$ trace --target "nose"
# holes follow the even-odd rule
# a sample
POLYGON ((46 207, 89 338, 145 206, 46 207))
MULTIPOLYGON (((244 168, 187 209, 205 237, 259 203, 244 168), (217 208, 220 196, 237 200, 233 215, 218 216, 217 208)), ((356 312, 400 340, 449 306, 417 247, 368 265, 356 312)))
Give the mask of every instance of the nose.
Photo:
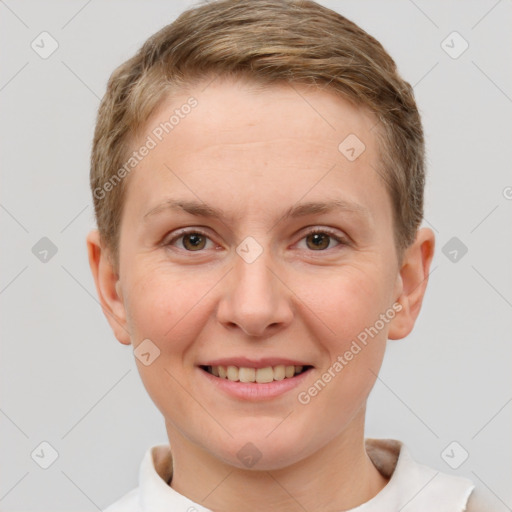
POLYGON ((292 321, 293 313, 291 302, 292 293, 282 281, 286 281, 275 269, 267 250, 263 252, 255 261, 249 262, 245 260, 237 254, 234 259, 234 269, 226 276, 227 281, 217 309, 217 320, 228 329, 240 329, 247 335, 253 337, 264 337, 275 333, 289 325, 292 321))

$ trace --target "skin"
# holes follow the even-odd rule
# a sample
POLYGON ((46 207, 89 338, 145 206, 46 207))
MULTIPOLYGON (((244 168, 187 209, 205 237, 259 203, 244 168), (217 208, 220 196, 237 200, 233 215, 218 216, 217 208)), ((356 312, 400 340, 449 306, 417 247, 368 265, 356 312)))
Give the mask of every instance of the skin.
POLYGON ((148 338, 160 349, 160 355, 149 367, 136 360, 144 386, 164 417, 173 456, 173 489, 206 507, 222 511, 249 510, 318 511, 350 509, 373 498, 388 483, 368 458, 364 444, 365 405, 383 360, 387 339, 402 339, 412 330, 423 300, 434 249, 434 233, 423 227, 400 261, 394 244, 391 200, 376 169, 379 161, 373 116, 327 91, 294 85, 274 85, 262 91, 245 82, 218 78, 208 86, 202 84, 165 101, 147 122, 141 141, 192 94, 199 105, 129 174, 121 226, 119 269, 115 269, 95 229, 87 237, 89 260, 102 308, 118 341, 134 348, 148 338), (284 357, 307 361, 314 367, 301 386, 274 399, 251 403, 230 397, 213 387, 196 365, 207 360, 227 356, 284 357), (297 393, 308 389, 350 346, 360 333, 395 303, 400 303, 403 309, 306 405, 299 403, 297 393), (201 201, 225 210, 227 216, 220 220, 167 210, 144 221, 144 214, 168 197, 201 201), (299 202, 341 199, 358 204, 366 213, 342 210, 283 220, 283 211, 299 202), (338 144, 353 132, 367 147, 353 163, 338 151, 338 144), (248 235, 254 238, 264 251, 253 263, 247 263, 235 250, 248 235), (261 454, 261 459, 249 469, 237 458, 237 452, 250 441, 261 454), (172 240, 179 228, 201 228, 207 236, 196 251, 189 237, 172 240), (308 231, 316 228, 331 228, 346 244, 325 235, 318 249, 308 231))

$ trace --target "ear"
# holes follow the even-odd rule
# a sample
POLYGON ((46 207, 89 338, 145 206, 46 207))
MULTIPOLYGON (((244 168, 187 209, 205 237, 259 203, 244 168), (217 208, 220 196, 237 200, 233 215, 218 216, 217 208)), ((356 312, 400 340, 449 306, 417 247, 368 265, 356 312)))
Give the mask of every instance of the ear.
POLYGON ((401 267, 397 279, 398 295, 395 301, 401 303, 402 309, 391 321, 388 335, 388 339, 401 339, 408 335, 412 330, 420 311, 427 285, 430 268, 434 253, 435 243, 435 236, 431 228, 421 228, 417 233, 414 243, 405 250, 401 267))
POLYGON ((103 311, 118 341, 126 345, 131 344, 126 318, 126 312, 121 292, 120 280, 117 273, 112 264, 107 250, 103 249, 98 230, 93 230, 88 235, 86 239, 87 243, 89 263, 94 279, 99 300, 103 311))

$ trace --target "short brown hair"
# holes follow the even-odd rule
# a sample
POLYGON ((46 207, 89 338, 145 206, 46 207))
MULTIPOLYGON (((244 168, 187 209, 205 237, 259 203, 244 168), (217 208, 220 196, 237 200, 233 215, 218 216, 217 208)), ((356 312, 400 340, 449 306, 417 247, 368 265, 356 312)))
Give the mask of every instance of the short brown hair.
POLYGON ((270 85, 278 82, 301 83, 325 88, 372 112, 378 121, 375 131, 380 143, 380 168, 376 170, 384 180, 393 205, 395 243, 399 254, 412 243, 423 217, 424 169, 424 140, 420 116, 416 106, 412 87, 399 76, 395 63, 378 41, 355 24, 338 13, 309 0, 218 0, 189 9, 148 39, 136 54, 112 73, 99 109, 91 157, 90 180, 98 228, 102 242, 113 257, 113 263, 118 266, 119 233, 126 179, 105 189, 125 162, 135 136, 168 93, 211 76, 242 76, 254 82, 270 85))

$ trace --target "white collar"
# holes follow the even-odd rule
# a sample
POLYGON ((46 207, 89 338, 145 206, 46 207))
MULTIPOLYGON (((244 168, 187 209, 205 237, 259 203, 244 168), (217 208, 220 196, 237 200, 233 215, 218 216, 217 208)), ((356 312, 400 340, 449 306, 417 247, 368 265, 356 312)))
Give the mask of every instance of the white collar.
MULTIPOLYGON (((347 512, 424 512, 461 512, 465 510, 468 498, 474 487, 473 483, 468 479, 443 473, 414 461, 408 449, 402 442, 390 439, 365 439, 366 447, 369 456, 381 473, 390 478, 388 484, 371 500, 347 512)), ((169 445, 154 445, 146 451, 139 470, 139 487, 133 490, 116 503, 118 507, 111 509, 120 512, 125 510, 147 512, 174 511, 185 512, 194 510, 198 512, 212 512, 175 491, 167 482, 171 478, 172 459, 169 445)))

